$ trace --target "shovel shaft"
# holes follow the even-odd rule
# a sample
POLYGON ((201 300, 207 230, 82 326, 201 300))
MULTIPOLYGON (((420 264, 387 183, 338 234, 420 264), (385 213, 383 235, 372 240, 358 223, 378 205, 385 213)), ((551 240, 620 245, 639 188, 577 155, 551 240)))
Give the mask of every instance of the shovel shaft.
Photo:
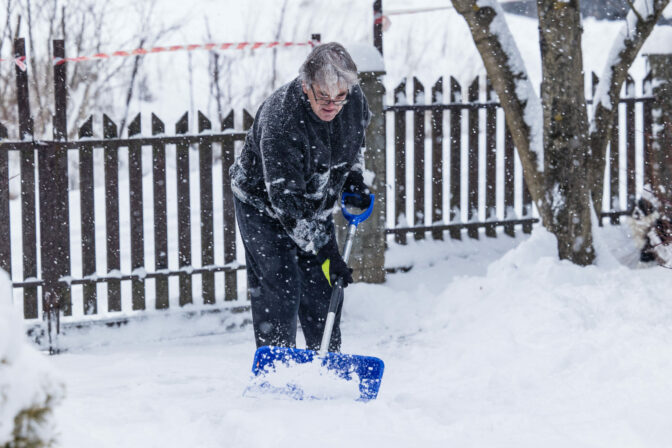
MULTIPOLYGON (((342 279, 338 277, 332 290, 329 309, 325 323, 325 327, 319 352, 319 356, 324 356, 328 353, 329 343, 331 339, 336 313, 343 299, 343 292, 342 279)), ((347 263, 349 259, 355 234, 357 228, 357 224, 350 224, 348 227, 348 231, 343 252, 343 260, 347 263)))

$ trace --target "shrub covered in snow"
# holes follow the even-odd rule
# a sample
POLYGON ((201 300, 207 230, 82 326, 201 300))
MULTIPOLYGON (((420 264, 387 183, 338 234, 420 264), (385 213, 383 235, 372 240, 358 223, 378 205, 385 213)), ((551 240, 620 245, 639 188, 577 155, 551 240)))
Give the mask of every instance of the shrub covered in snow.
POLYGON ((63 383, 55 377, 51 370, 47 359, 29 345, 25 338, 21 318, 13 307, 11 300, 12 286, 6 273, 0 270, 0 448, 31 448, 48 447, 54 445, 55 433, 51 419, 53 407, 62 399, 64 392, 63 383))

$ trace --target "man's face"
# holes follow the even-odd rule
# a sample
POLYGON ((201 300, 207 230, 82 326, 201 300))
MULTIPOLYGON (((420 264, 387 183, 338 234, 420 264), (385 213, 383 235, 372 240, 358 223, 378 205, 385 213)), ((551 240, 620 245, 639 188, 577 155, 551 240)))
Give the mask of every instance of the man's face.
POLYGON ((322 120, 328 122, 334 119, 343 107, 347 99, 348 91, 347 87, 339 86, 338 90, 330 94, 329 90, 317 84, 309 86, 303 82, 303 91, 308 96, 311 107, 314 113, 322 120))

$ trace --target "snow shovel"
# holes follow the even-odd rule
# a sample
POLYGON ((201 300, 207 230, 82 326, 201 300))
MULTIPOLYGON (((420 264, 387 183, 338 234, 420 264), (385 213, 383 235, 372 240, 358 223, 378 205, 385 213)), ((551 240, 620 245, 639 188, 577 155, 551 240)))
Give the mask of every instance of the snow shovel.
MULTIPOLYGON (((294 377, 301 373, 301 366, 318 365, 321 372, 325 372, 336 380, 351 382, 358 380, 358 401, 368 401, 376 398, 379 390, 384 368, 383 361, 375 357, 337 353, 328 351, 336 313, 343 299, 342 279, 338 278, 333 288, 324 331, 319 351, 275 346, 263 346, 257 349, 254 358, 252 370, 258 388, 266 392, 285 394, 295 399, 313 399, 326 398, 308 390, 303 385, 299 385, 294 377), (280 381, 268 381, 278 370, 284 368, 287 375, 279 377, 280 381)), ((372 203, 367 210, 357 215, 348 212, 345 205, 345 198, 356 195, 352 193, 343 193, 341 200, 342 213, 348 222, 348 230, 343 252, 343 259, 347 263, 358 224, 364 221, 371 215, 374 204, 374 194, 370 195, 372 203)))

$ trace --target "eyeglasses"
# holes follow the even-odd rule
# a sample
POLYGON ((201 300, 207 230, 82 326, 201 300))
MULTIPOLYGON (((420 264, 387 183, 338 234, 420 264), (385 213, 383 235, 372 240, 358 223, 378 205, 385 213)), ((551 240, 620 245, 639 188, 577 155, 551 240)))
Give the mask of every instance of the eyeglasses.
POLYGON ((312 85, 310 87, 313 94, 315 100, 318 105, 328 105, 332 103, 336 106, 342 106, 348 103, 349 100, 347 98, 340 100, 327 99, 323 98, 318 98, 318 97, 312 85))

